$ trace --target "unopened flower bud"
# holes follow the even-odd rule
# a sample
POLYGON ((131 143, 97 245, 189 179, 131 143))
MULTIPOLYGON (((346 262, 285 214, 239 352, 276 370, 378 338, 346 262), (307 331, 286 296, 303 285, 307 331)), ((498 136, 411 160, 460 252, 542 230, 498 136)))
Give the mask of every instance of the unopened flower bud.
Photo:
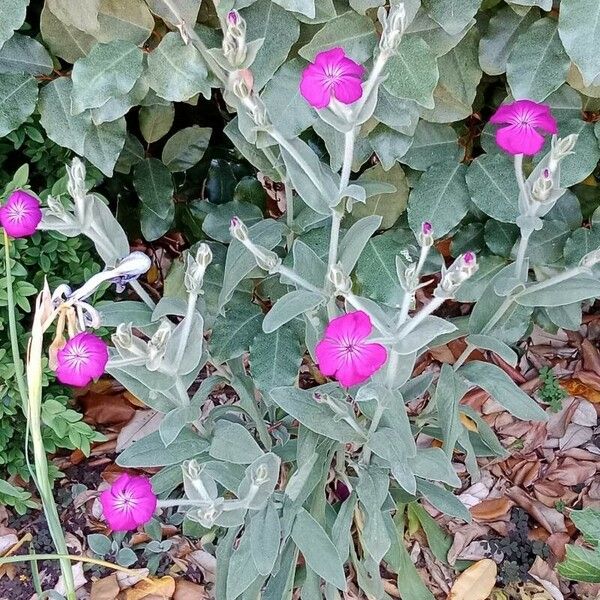
POLYGON ((146 365, 147 369, 151 371, 154 371, 158 369, 166 352, 168 342, 171 336, 172 330, 170 324, 164 319, 157 330, 147 344, 148 354, 146 365))
POLYGON ((476 255, 473 251, 468 251, 457 258, 449 268, 442 272, 442 278, 434 293, 435 297, 451 298, 461 284, 472 276, 479 268, 477 262, 476 255))
POLYGON ((564 138, 554 138, 552 141, 552 146, 549 164, 549 168, 551 172, 555 171, 559 163, 567 156, 574 153, 574 148, 578 138, 578 134, 572 134, 564 138))
POLYGON ((378 17, 383 27, 382 35, 379 44, 381 52, 395 53, 399 45, 406 26, 406 12, 403 2, 390 8, 387 14, 384 7, 380 7, 378 13, 378 17))
POLYGON ((133 334, 131 322, 127 324, 123 323, 118 325, 115 332, 111 337, 112 340, 115 347, 123 358, 129 358, 138 357, 141 359, 145 358, 147 354, 147 347, 144 341, 133 334))
POLYGON ((225 31, 222 44, 222 52, 225 57, 233 67, 240 67, 244 62, 247 56, 246 33, 246 22, 237 11, 233 10, 227 14, 225 31))
POLYGON ((248 230, 244 223, 237 217, 233 217, 230 222, 230 227, 229 229, 232 237, 242 242, 249 240, 248 234, 248 230))
POLYGON ((188 511, 187 516, 192 519, 200 523, 205 528, 210 529, 213 527, 216 520, 223 512, 223 498, 219 498, 215 500, 206 502, 199 501, 192 510, 188 511))
POLYGON ((542 175, 535 181, 533 185, 531 194, 533 199, 538 202, 543 203, 547 201, 553 188, 553 183, 551 177, 547 177, 546 174, 550 175, 549 169, 544 169, 542 175))
POLYGON ((86 170, 85 166, 79 158, 75 157, 72 161, 71 166, 67 166, 66 168, 68 176, 67 190, 70 195, 75 199, 85 196, 86 192, 85 186, 86 170))
POLYGON ((333 285, 336 294, 345 295, 350 293, 352 288, 352 284, 350 279, 343 271, 339 263, 338 265, 332 265, 328 273, 328 279, 333 285))
POLYGON ((267 482, 269 478, 269 474, 268 470, 266 466, 261 464, 251 473, 252 480, 255 485, 260 486, 267 482))
POLYGON ((251 111, 251 115, 252 119, 257 127, 261 129, 265 129, 269 123, 266 107, 262 101, 258 96, 254 96, 254 105, 251 111))
POLYGON ((203 279, 207 268, 213 257, 210 247, 206 243, 201 243, 198 248, 195 257, 188 253, 187 258, 186 272, 184 279, 185 286, 189 293, 202 294, 203 279))
POLYGON ((281 260, 276 253, 265 248, 251 243, 245 245, 252 253, 259 267, 271 273, 281 264, 281 260))
POLYGON ((434 241, 433 234, 433 227, 431 223, 427 221, 422 223, 420 233, 418 237, 418 240, 421 247, 429 247, 433 246, 434 241))
POLYGON ((251 95, 251 85, 249 85, 248 81, 241 71, 237 71, 232 73, 230 77, 230 83, 231 89, 236 97, 243 101, 248 99, 251 95))

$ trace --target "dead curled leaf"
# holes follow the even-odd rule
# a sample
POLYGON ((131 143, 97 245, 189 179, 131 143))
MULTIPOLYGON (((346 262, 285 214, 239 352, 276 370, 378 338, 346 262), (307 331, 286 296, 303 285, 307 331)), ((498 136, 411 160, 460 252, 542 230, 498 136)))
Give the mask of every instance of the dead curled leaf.
POLYGON ((501 519, 507 516, 514 504, 510 499, 505 497, 499 498, 487 499, 472 507, 470 511, 475 521, 483 522, 488 521, 493 521, 501 519))
POLYGON ((600 391, 599 391, 590 385, 584 383, 578 379, 573 378, 566 380, 560 382, 562 387, 571 395, 585 398, 589 401, 596 404, 600 403, 600 391))
POLYGON ((482 559, 472 565, 459 575, 451 589, 449 594, 446 600, 486 600, 495 586, 497 573, 497 565, 492 559, 482 559))
POLYGON ((125 591, 125 600, 136 600, 149 599, 149 597, 160 598, 167 600, 172 598, 175 591, 175 580, 169 576, 140 581, 135 586, 125 591))

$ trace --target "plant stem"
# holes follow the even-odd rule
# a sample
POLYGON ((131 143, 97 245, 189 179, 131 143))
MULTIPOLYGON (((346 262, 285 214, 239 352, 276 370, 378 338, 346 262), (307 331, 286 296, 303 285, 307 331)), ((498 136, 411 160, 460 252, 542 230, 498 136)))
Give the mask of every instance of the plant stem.
MULTIPOLYGON (((50 534, 59 555, 68 555, 68 550, 57 509, 53 496, 49 478, 47 458, 41 432, 42 372, 42 356, 43 334, 38 307, 34 320, 28 355, 27 372, 28 398, 28 409, 27 418, 33 449, 36 478, 36 482, 44 510, 50 534)), ((75 600, 76 596, 72 569, 69 559, 62 558, 60 562, 61 570, 68 600, 75 600)))
POLYGON ((589 271, 589 269, 585 267, 574 267, 555 276, 529 286, 520 292, 515 294, 514 298, 518 298, 519 296, 538 291, 562 282, 589 271))
POLYGON ((147 306, 153 310, 156 306, 156 304, 145 290, 138 280, 133 280, 129 282, 133 290, 137 293, 140 298, 147 306))
POLYGON ((294 219, 294 210, 293 189, 287 176, 284 180, 284 186, 286 202, 286 223, 288 228, 287 239, 287 248, 288 252, 291 251, 294 239, 293 225, 294 219))
POLYGON ((524 202, 528 202, 528 196, 525 183, 523 171, 523 154, 516 154, 514 157, 514 167, 515 175, 519 187, 520 193, 523 197, 524 202))
POLYGON ((5 255, 5 277, 7 296, 7 307, 9 323, 9 334, 11 345, 11 349, 17 385, 22 404, 23 411, 26 415, 27 409, 27 391, 24 376, 24 371, 23 362, 20 355, 18 340, 15 309, 14 294, 12 282, 12 272, 10 252, 10 241, 6 232, 3 230, 5 255))
POLYGON ((293 270, 283 265, 279 265, 273 270, 276 272, 280 274, 280 275, 289 279, 300 286, 308 290, 322 295, 324 294, 323 290, 318 288, 300 276, 293 270))
MULTIPOLYGON (((385 410, 385 406, 378 400, 376 409, 367 434, 367 441, 370 439, 377 429, 382 417, 385 410)), ((362 455, 360 460, 360 464, 365 465, 369 464, 372 452, 370 448, 366 444, 363 448, 362 455)))
POLYGON ((439 297, 434 297, 429 303, 418 312, 415 316, 399 333, 399 339, 402 339, 416 328, 426 317, 430 315, 444 303, 446 299, 439 297))
POLYGON ((195 314, 198 294, 190 292, 188 298, 186 314, 183 321, 183 329, 179 347, 177 351, 175 363, 175 369, 178 369, 184 356, 186 349, 192 326, 195 314))
POLYGON ((521 229, 521 233, 516 260, 515 267, 515 272, 516 278, 521 282, 524 278, 525 283, 527 279, 527 272, 523 273, 524 268, 524 264, 526 252, 528 245, 529 240, 532 233, 532 229, 521 229))

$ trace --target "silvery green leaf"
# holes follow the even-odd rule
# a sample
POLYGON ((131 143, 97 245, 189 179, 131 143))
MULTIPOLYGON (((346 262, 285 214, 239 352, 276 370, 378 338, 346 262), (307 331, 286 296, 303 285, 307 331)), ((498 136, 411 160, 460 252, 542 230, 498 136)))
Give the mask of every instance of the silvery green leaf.
POLYGON ((141 220, 142 232, 147 240, 156 240, 166 232, 171 225, 174 213, 173 197, 174 189, 171 173, 160 160, 149 158, 134 167, 134 186, 142 204, 141 220))
POLYGON ((332 540, 339 553, 340 558, 343 562, 347 561, 349 554, 350 532, 353 520, 353 515, 357 499, 354 493, 343 502, 338 511, 337 517, 332 527, 332 540))
POLYGON ((342 590, 346 590, 346 582, 343 564, 336 548, 323 528, 305 509, 301 508, 295 519, 291 535, 294 542, 302 554, 308 566, 327 582, 342 590))
POLYGON ((138 115, 140 128, 143 137, 148 143, 152 143, 160 139, 169 132, 173 124, 175 112, 173 104, 155 104, 148 106, 143 106, 140 110, 138 115))
POLYGON ((380 563, 390 547, 391 543, 383 517, 382 507, 388 495, 389 479, 388 471, 370 466, 371 467, 360 470, 358 483, 356 489, 357 494, 366 514, 363 532, 363 545, 365 550, 375 562, 380 563))
POLYGON ((312 20, 316 15, 315 0, 274 0, 276 4, 280 5, 288 11, 297 12, 304 15, 312 20))
POLYGON ((272 400, 282 409, 309 429, 324 436, 341 442, 362 441, 361 437, 345 420, 335 420, 336 415, 330 407, 323 403, 318 403, 314 400, 313 393, 319 389, 303 390, 292 387, 279 387, 271 390, 270 395, 272 400))
POLYGON ((163 38, 158 46, 148 57, 148 81, 151 88, 156 92, 158 96, 167 100, 179 102, 188 100, 197 94, 202 93, 206 98, 210 97, 210 86, 207 79, 208 73, 206 66, 198 50, 191 44, 185 44, 178 32, 170 32, 163 38))
POLYGON ((556 20, 549 18, 544 18, 533 23, 526 32, 519 37, 508 58, 507 67, 507 79, 512 93, 515 98, 526 98, 538 101, 543 101, 553 92, 565 83, 570 62, 560 40, 556 20))
POLYGON ((417 449, 416 457, 412 458, 410 463, 415 475, 424 479, 443 482, 453 487, 460 487, 461 482, 454 469, 449 458, 442 449, 433 447, 417 449))
POLYGON ((309 459, 302 463, 300 467, 292 474, 287 483, 285 490, 285 494, 293 501, 297 500, 307 482, 312 475, 314 468, 319 456, 316 452, 313 452, 309 459))
POLYGON ((458 369, 459 373, 471 383, 485 390, 500 404, 514 416, 522 420, 547 421, 547 416, 543 409, 539 407, 535 401, 521 390, 505 372, 494 364, 477 361, 472 361, 458 369))
POLYGON ((514 246, 519 236, 519 228, 515 225, 511 223, 504 223, 490 219, 486 222, 484 232, 485 242, 488 248, 496 255, 505 257, 509 257, 514 246))
POLYGON ((330 215, 330 207, 336 205, 338 201, 337 177, 328 166, 321 162, 317 156, 306 143, 299 139, 292 139, 287 142, 293 149, 294 155, 282 147, 281 152, 288 174, 294 187, 304 202, 317 212, 326 215, 330 215))
POLYGON ((198 126, 191 126, 178 131, 168 140, 163 149, 162 156, 163 163, 173 172, 178 172, 185 171, 197 164, 202 158, 208 146, 211 137, 212 129, 198 126))
POLYGON ((496 354, 511 366, 515 367, 518 362, 518 356, 516 352, 505 343, 492 336, 477 334, 471 334, 466 339, 467 343, 472 345, 478 348, 490 351, 496 354))
POLYGON ((101 534, 89 534, 86 538, 89 547, 96 555, 103 556, 107 554, 111 551, 112 542, 110 538, 105 535, 101 534))
POLYGON ((118 465, 131 468, 148 467, 155 467, 179 464, 183 461, 203 453, 208 449, 209 443, 201 438, 191 428, 184 428, 175 441, 166 448, 157 430, 133 444, 121 452, 116 461, 118 465))
POLYGON ((428 121, 442 123, 452 122, 462 120, 471 115, 473 110, 472 106, 475 99, 477 88, 482 76, 482 72, 478 60, 478 49, 479 37, 477 29, 472 28, 459 44, 438 59, 438 65, 440 76, 436 87, 433 92, 435 105, 433 109, 421 110, 421 116, 428 121))
POLYGON ((124 146, 126 137, 126 120, 122 117, 114 121, 97 125, 90 123, 85 139, 83 155, 104 174, 108 177, 112 177, 115 165, 124 146))
POLYGON ((245 475, 237 491, 237 495, 240 500, 247 500, 247 509, 254 510, 260 510, 264 507, 274 491, 279 478, 279 471, 281 462, 280 458, 273 453, 269 452, 254 460, 246 469, 245 475))
POLYGON ((284 386, 291 386, 295 384, 301 364, 303 351, 300 342, 300 337, 295 327, 289 326, 281 327, 272 333, 259 333, 250 346, 250 368, 256 387, 265 394, 275 387, 284 386))
POLYGON ((100 315, 101 323, 103 327, 115 327, 122 323, 130 323, 135 327, 149 325, 152 320, 152 311, 145 303, 136 301, 120 301, 118 302, 105 302, 98 304, 95 308, 99 311, 100 315))
POLYGON ((582 225, 583 219, 580 202, 576 195, 571 190, 564 190, 564 194, 560 197, 560 201, 555 204, 550 211, 546 213, 545 218, 549 220, 565 222, 573 231, 582 225))
POLYGON ((129 174, 133 166, 145 159, 145 151, 138 138, 129 133, 127 134, 123 150, 115 166, 115 171, 120 173, 129 174))
POLYGON ((264 173, 272 177, 278 177, 271 163, 266 157, 264 152, 248 142, 240 131, 239 126, 239 120, 237 116, 224 127, 224 132, 230 139, 246 159, 258 169, 264 173))
POLYGON ((529 288, 518 294, 515 299, 518 304, 531 307, 554 307, 568 305, 588 299, 600 296, 600 281, 595 277, 588 275, 579 275, 579 276, 536 290, 535 287, 540 284, 534 284, 529 288))
POLYGON ((519 195, 518 185, 514 175, 514 168, 511 160, 504 154, 482 155, 471 163, 467 171, 466 180, 473 201, 479 209, 489 216, 501 222, 514 223, 519 215, 518 199, 519 195))
MULTIPOLYGON (((400 486, 410 494, 414 494, 416 489, 416 483, 414 475, 412 471, 412 462, 414 459, 414 452, 409 452, 406 441, 398 436, 398 432, 394 429, 386 427, 380 427, 370 438, 366 445, 378 456, 379 456, 389 463, 393 477, 400 486)), ((409 438, 412 440, 412 431, 409 438)))
POLYGON ((324 296, 318 293, 302 289, 289 292, 279 299, 265 316, 262 326, 265 333, 271 333, 275 331, 280 327, 300 315, 311 311, 324 302, 324 296))
POLYGON ((368 140, 373 150, 376 154, 384 170, 389 170, 395 166, 396 162, 403 158, 407 153, 413 142, 413 138, 403 134, 380 123, 369 133, 368 140))
POLYGON ((405 403, 408 403, 422 396, 429 388, 433 380, 433 375, 430 373, 424 373, 411 379, 408 382, 401 386, 399 390, 403 397, 405 403))
POLYGON ((143 53, 139 48, 130 42, 118 40, 107 44, 98 44, 94 46, 86 57, 78 60, 73 66, 72 77, 73 82, 71 112, 75 115, 80 114, 87 109, 99 107, 112 98, 122 96, 129 93, 142 73, 143 67, 143 53))
MULTIPOLYGON (((219 312, 227 304, 241 281, 256 267, 256 261, 253 255, 237 240, 233 240, 228 248, 222 287, 219 295, 218 306, 219 312)), ((271 250, 280 242, 282 235, 282 225, 270 219, 266 219, 259 222, 249 228, 250 239, 255 243, 271 250)))
POLYGON ((293 542, 290 538, 281 550, 280 568, 278 572, 269 578, 262 595, 262 600, 291 600, 294 586, 294 577, 296 570, 298 555, 298 550, 293 542))
MULTIPOLYGON (((312 126, 314 131, 324 142, 329 158, 329 163, 333 171, 337 172, 342 168, 344 148, 344 134, 334 128, 321 119, 318 119, 312 126)), ((372 156, 373 150, 365 131, 365 135, 358 135, 355 140, 354 153, 352 165, 352 171, 359 171, 364 163, 372 156)))
POLYGON ((420 494, 435 507, 443 513, 449 516, 458 518, 468 523, 471 522, 471 516, 469 511, 461 501, 451 492, 442 487, 420 478, 417 481, 417 487, 420 494))
POLYGON ((546 314, 552 323, 561 328, 566 330, 575 331, 579 331, 582 321, 582 310, 581 303, 577 302, 575 303, 557 307, 547 307, 543 309, 546 314))
POLYGON ((389 171, 384 171, 380 164, 366 170, 355 183, 364 186, 367 192, 367 199, 364 204, 353 205, 351 214, 346 216, 344 223, 349 222, 354 223, 370 215, 381 217, 380 229, 388 229, 392 227, 406 208, 409 190, 406 177, 400 165, 396 164, 389 171), (388 186, 386 190, 383 186, 388 186), (378 187, 380 191, 375 191, 378 187))
POLYGON ((311 62, 318 53, 336 47, 343 47, 346 54, 356 61, 362 63, 372 57, 376 41, 375 28, 373 22, 370 18, 358 14, 352 11, 348 11, 333 19, 327 23, 317 32, 309 43, 300 48, 299 55, 311 62))
POLYGON ((209 345, 209 349, 212 357, 219 364, 240 356, 247 351, 257 334, 261 331, 262 313, 258 306, 246 302, 229 307, 224 316, 218 316, 214 326, 209 345))
POLYGON ((400 99, 392 95, 381 85, 378 95, 378 101, 374 112, 374 116, 377 120, 400 133, 410 136, 414 135, 419 119, 420 108, 414 101, 400 99))
POLYGON ((458 407, 461 400, 469 388, 462 379, 456 375, 453 368, 449 364, 444 364, 437 384, 434 398, 438 416, 438 424, 443 433, 443 448, 447 455, 451 458, 453 454, 457 441, 463 428, 460 420, 458 407))
POLYGON ((464 151, 458 144, 458 137, 454 129, 450 125, 430 123, 421 119, 417 125, 411 146, 403 157, 402 162, 419 171, 425 171, 434 163, 446 160, 453 160, 458 163, 462 158, 464 151))
POLYGON ((600 29, 597 25, 600 20, 600 4, 592 0, 566 0, 561 3, 559 19, 559 33, 564 46, 569 56, 582 73, 585 85, 590 85, 600 74, 600 57, 595 49, 600 40, 600 29))
POLYGON ((183 20, 188 26, 192 27, 196 22, 201 3, 201 0, 146 0, 151 11, 173 27, 177 27, 183 20))
POLYGON ((41 89, 38 107, 40 114, 40 121, 50 139, 59 145, 68 148, 81 155, 83 154, 85 136, 89 128, 90 120, 87 114, 73 116, 70 109, 72 85, 71 78, 62 77, 54 80, 41 89))
POLYGON ((438 23, 428 16, 424 9, 420 9, 411 25, 407 28, 406 37, 416 37, 426 42, 430 48, 435 58, 442 56, 458 44, 468 32, 475 24, 475 19, 471 19, 462 30, 453 35, 448 34, 438 23))
POLYGON ((345 234, 340 243, 338 254, 342 269, 346 274, 350 274, 353 270, 365 246, 374 233, 378 230, 381 224, 382 218, 376 215, 367 216, 355 222, 345 234))
POLYGON ((52 53, 70 63, 74 63, 80 58, 84 57, 97 42, 96 38, 74 27, 68 25, 56 17, 49 9, 45 3, 41 13, 40 22, 40 29, 44 43, 48 46, 52 53))
POLYGON ((102 123, 115 121, 126 115, 132 107, 137 106, 147 95, 149 88, 146 78, 142 76, 136 83, 130 92, 124 96, 111 98, 102 106, 91 111, 92 119, 93 123, 100 126, 102 123))
POLYGON ((8 39, 12 37, 14 31, 18 29, 23 25, 26 16, 26 12, 29 0, 6 0, 0 8, 0 48, 8 39))
POLYGON ((437 84, 439 77, 438 67, 433 53, 426 42, 415 36, 405 36, 402 41, 397 54, 390 59, 387 67, 389 76, 382 86, 392 95, 402 99, 413 100, 425 108, 434 108, 433 91, 437 84))
POLYGON ((413 331, 393 346, 394 350, 402 355, 407 355, 417 351, 426 346, 430 345, 438 336, 451 333, 457 330, 456 326, 444 319, 430 315, 423 320, 413 331))
POLYGON ((16 129, 25 122, 30 115, 34 112, 38 97, 38 85, 36 80, 31 75, 11 74, 0 74, 0 137, 3 137, 16 129))
POLYGON ((310 283, 319 288, 324 285, 326 273, 326 263, 318 256, 316 252, 300 239, 298 237, 295 241, 292 249, 293 261, 293 268, 296 273, 310 283))
POLYGON ((261 97, 267 109, 268 114, 273 125, 287 138, 293 138, 299 135, 316 121, 317 115, 306 100, 301 96, 299 82, 305 65, 298 57, 284 63, 267 83, 261 97))
POLYGON ((262 451, 254 439, 248 431, 243 425, 223 419, 216 420, 209 455, 216 459, 235 464, 249 464, 263 455, 262 451))
POLYGON ((341 195, 349 199, 349 204, 361 203, 364 204, 366 200, 366 192, 365 188, 359 185, 352 183, 347 186, 342 192, 341 195))
POLYGON ((227 591, 225 600, 234 600, 240 596, 258 578, 259 574, 254 563, 252 556, 253 556, 250 533, 248 529, 241 537, 238 547, 233 553, 230 560, 227 576, 227 591))
POLYGON ((263 38, 264 42, 257 55, 252 65, 252 71, 254 78, 254 90, 258 91, 263 88, 277 70, 285 61, 293 44, 298 40, 299 32, 299 24, 296 18, 289 12, 270 0, 259 0, 247 8, 243 9, 241 13, 247 24, 247 41, 263 38))
POLYGON ((259 573, 263 575, 268 575, 272 572, 279 553, 281 529, 278 512, 273 503, 269 501, 263 509, 251 518, 249 524, 249 530, 252 559, 259 573))
POLYGON ((458 225, 467 213, 471 202, 469 191, 466 181, 467 166, 453 161, 445 161, 431 166, 421 177, 409 196, 408 207, 408 218, 410 226, 416 233, 420 232, 422 223, 426 221, 432 224, 435 237, 442 238, 457 225, 458 225))
POLYGON ((573 232, 565 244, 564 249, 564 255, 565 261, 568 266, 577 266, 583 257, 587 254, 599 248, 600 248, 600 227, 593 225, 591 229, 582 227, 573 232))
POLYGON ((17 73, 33 75, 46 75, 52 72, 53 66, 52 58, 42 44, 31 37, 19 34, 15 34, 0 47, 0 73, 17 73))
POLYGON ((69 25, 77 28, 88 33, 91 33, 98 28, 98 13, 101 0, 91 0, 85 3, 72 4, 69 0, 48 0, 48 7, 57 18, 69 25))
POLYGON ((203 335, 204 321, 202 316, 199 312, 195 311, 192 316, 191 324, 183 320, 177 325, 168 341, 166 351, 162 363, 163 371, 167 371, 175 375, 182 376, 187 374, 196 369, 203 356, 203 335), (187 330, 188 337, 186 345, 182 355, 180 353, 180 347, 187 330))
MULTIPOLYGON (((205 218, 202 225, 203 232, 210 237, 220 242, 227 243, 233 240, 229 230, 230 222, 233 217, 238 217, 249 228, 258 223, 262 220, 262 213, 259 207, 253 204, 246 202, 233 201, 217 205, 210 206, 210 211, 205 218)), ((260 243, 252 237, 253 241, 260 243)))
POLYGON ((98 22, 99 28, 92 33, 99 42, 108 42, 118 39, 126 40, 138 45, 144 44, 153 31, 155 24, 153 16, 143 0, 129 0, 125 3, 118 0, 101 0, 98 12, 98 22))
POLYGON ((553 115, 559 120, 564 121, 579 117, 582 110, 582 98, 580 94, 568 84, 565 84, 560 87, 547 98, 545 102, 551 107, 553 115))
POLYGON ((160 423, 159 428, 159 433, 164 446, 167 447, 174 442, 180 433, 186 426, 187 424, 195 419, 195 416, 188 414, 191 412, 188 407, 180 407, 182 408, 177 408, 167 413, 160 423))
POLYGON ((556 263, 562 259, 564 245, 571 233, 569 226, 563 222, 559 221, 545 221, 543 229, 533 232, 530 239, 530 246, 528 250, 528 257, 530 265, 536 266, 543 265, 551 265, 556 263))
POLYGON ((526 7, 531 7, 536 6, 540 8, 545 11, 551 11, 553 4, 553 0, 508 0, 508 2, 514 10, 519 6, 525 7, 524 11, 529 9, 526 7))
POLYGON ((558 565, 558 571, 562 577, 578 581, 597 583, 600 581, 600 552, 597 548, 591 549, 571 544, 566 546, 566 556, 563 562, 558 565))
POLYGON ((481 5, 481 0, 423 0, 423 6, 432 18, 441 25, 447 33, 454 35, 462 31, 475 15, 481 5))
POLYGON ((488 75, 499 75, 505 72, 509 55, 520 35, 526 31, 539 15, 538 9, 530 10, 524 15, 520 15, 508 7, 503 7, 491 17, 487 30, 481 40, 479 50, 479 61, 482 68, 488 75))

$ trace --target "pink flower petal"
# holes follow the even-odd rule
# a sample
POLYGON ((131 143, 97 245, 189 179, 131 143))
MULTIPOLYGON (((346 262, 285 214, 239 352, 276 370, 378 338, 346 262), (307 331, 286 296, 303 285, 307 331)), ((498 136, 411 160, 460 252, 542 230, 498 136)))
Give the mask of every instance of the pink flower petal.
POLYGON ((318 53, 315 57, 313 64, 323 69, 324 70, 328 67, 340 63, 345 57, 345 53, 342 47, 335 47, 328 50, 318 53))
POLYGON ((513 155, 519 154, 530 155, 534 155, 543 147, 544 139, 532 126, 521 126, 511 125, 499 129, 496 134, 496 141, 499 147, 513 155))
POLYGON ((368 379, 368 375, 365 378, 364 374, 357 371, 355 363, 352 361, 346 361, 337 371, 335 376, 342 386, 348 388, 352 387, 368 379))
POLYGON ((143 477, 132 477, 123 473, 113 484, 110 489, 105 490, 100 496, 100 500, 105 518, 110 527, 115 531, 125 531, 135 529, 140 525, 147 523, 152 517, 157 505, 157 499, 148 480, 143 477))
POLYGON ((359 79, 352 77, 343 77, 335 84, 333 93, 336 99, 345 104, 352 104, 361 98, 363 91, 361 82, 359 79))
POLYGON ((489 121, 494 124, 500 124, 511 123, 513 118, 514 118, 515 112, 512 104, 502 104, 496 111, 492 116, 489 121))
POLYGON ((535 119, 532 124, 536 127, 548 133, 553 134, 558 134, 558 126, 556 121, 551 112, 549 107, 545 105, 541 105, 540 109, 535 115, 535 119))
POLYGON ((328 325, 325 331, 325 337, 337 340, 346 340, 346 343, 350 343, 351 340, 362 340, 368 337, 372 331, 372 325, 369 316, 363 311, 355 311, 333 319, 328 325))
POLYGON ((323 73, 317 73, 313 70, 308 72, 312 65, 305 70, 300 83, 300 91, 302 95, 313 108, 320 109, 324 108, 329 105, 331 98, 332 88, 323 83, 323 73))
POLYGON ((326 338, 318 343, 315 349, 315 352, 319 368, 322 373, 327 376, 334 376, 340 365, 340 350, 343 350, 339 342, 328 338, 326 338))
POLYGON ((58 350, 56 374, 59 381, 64 384, 82 387, 86 385, 103 374, 108 360, 108 349, 106 343, 96 336, 86 332, 82 332, 69 340, 62 349, 58 350))
POLYGON ((388 353, 386 349, 383 345, 375 343, 363 344, 358 351, 355 361, 358 371, 363 375, 365 380, 367 379, 381 368, 387 360, 388 353))
POLYGON ((344 76, 353 76, 357 78, 361 78, 365 72, 365 68, 360 64, 345 56, 339 63, 342 68, 344 76))

